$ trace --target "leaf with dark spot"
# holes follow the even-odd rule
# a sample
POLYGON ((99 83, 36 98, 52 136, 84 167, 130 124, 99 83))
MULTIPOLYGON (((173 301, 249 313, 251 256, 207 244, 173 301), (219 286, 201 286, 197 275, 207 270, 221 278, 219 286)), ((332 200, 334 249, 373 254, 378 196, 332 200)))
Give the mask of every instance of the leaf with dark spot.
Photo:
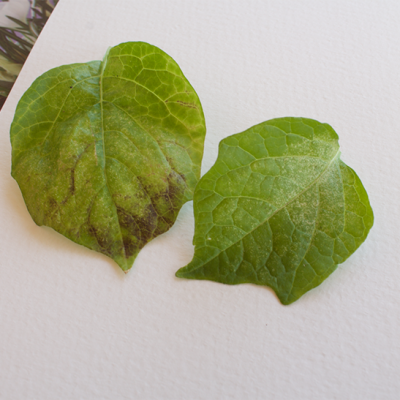
POLYGON ((19 184, 28 209, 37 225, 48 225, 75 242, 113 258, 125 272, 130 269, 137 255, 146 243, 172 226, 182 205, 191 199, 199 177, 205 134, 205 123, 202 108, 197 95, 174 60, 158 48, 143 42, 127 42, 110 49, 103 60, 62 66, 48 71, 36 80, 20 100, 11 129, 12 155, 12 174, 19 184))

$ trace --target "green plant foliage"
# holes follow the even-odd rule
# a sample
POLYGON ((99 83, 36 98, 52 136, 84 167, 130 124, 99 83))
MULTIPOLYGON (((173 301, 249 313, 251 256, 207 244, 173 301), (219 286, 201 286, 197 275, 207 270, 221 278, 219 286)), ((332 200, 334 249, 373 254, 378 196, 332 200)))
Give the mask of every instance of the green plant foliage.
POLYGON ((30 7, 30 18, 27 18, 25 22, 11 16, 7 15, 8 19, 16 24, 14 28, 4 27, 0 27, 0 110, 3 105, 19 73, 40 33, 48 20, 54 8, 57 4, 59 0, 35 0, 30 7))
POLYGON ((112 257, 125 272, 130 269, 139 251, 150 240, 168 230, 173 224, 182 205, 191 199, 199 177, 205 134, 205 123, 202 108, 197 95, 174 60, 157 47, 141 42, 127 42, 111 48, 103 61, 66 65, 50 70, 37 79, 20 100, 11 129, 12 155, 12 174, 18 183, 31 216, 38 225, 47 225, 75 242, 112 257))
POLYGON ((194 243, 195 253, 192 262, 175 274, 183 278, 209 280, 229 284, 252 283, 272 287, 283 304, 290 304, 323 281, 362 244, 373 224, 373 214, 366 191, 356 173, 340 160, 338 136, 330 126, 310 119, 298 118, 281 118, 267 121, 221 141, 217 162, 197 185, 194 197, 195 231, 194 243))

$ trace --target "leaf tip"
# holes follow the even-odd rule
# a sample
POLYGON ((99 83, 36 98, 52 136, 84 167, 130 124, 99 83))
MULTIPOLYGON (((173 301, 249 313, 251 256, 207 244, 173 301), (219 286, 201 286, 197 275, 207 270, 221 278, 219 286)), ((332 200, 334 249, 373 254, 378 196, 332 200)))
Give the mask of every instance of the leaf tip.
POLYGON ((283 298, 278 296, 278 298, 280 301, 282 305, 287 306, 291 305, 291 304, 297 300, 299 299, 297 298, 293 298, 293 297, 289 299, 287 298, 283 298))
POLYGON ((175 276, 179 278, 187 278, 186 271, 185 272, 186 267, 184 267, 180 268, 180 269, 176 271, 175 276))

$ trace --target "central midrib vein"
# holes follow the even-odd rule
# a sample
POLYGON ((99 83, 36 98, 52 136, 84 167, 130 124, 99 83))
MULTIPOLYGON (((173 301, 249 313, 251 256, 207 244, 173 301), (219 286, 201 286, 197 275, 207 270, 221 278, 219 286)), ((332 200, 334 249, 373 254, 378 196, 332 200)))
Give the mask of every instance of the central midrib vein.
MULTIPOLYGON (((330 167, 340 154, 339 148, 337 152, 329 163, 321 173, 305 188, 298 194, 290 200, 284 205, 276 210, 267 218, 247 233, 240 239, 227 247, 219 251, 218 254, 205 261, 202 261, 201 265, 188 271, 189 272, 195 271, 200 268, 207 263, 213 260, 217 257, 223 252, 230 248, 249 235, 272 218, 272 217, 285 208, 313 186, 314 184, 318 182, 330 167)), ((204 247, 215 247, 213 246, 209 246, 205 245, 204 247)))
MULTIPOLYGON (((100 97, 100 101, 101 123, 102 138, 103 148, 104 172, 105 185, 107 188, 114 206, 116 207, 114 202, 109 188, 107 183, 106 164, 105 140, 104 134, 105 132, 104 126, 103 101, 103 76, 107 63, 108 56, 110 49, 110 47, 106 53, 104 58, 102 62, 101 70, 99 79, 100 97)), ((126 253, 124 244, 123 239, 121 227, 119 219, 118 214, 115 207, 116 216, 118 221, 118 226, 120 233, 121 240, 123 245, 122 246, 124 257, 126 270, 123 272, 127 273, 129 269, 127 263, 126 253)))

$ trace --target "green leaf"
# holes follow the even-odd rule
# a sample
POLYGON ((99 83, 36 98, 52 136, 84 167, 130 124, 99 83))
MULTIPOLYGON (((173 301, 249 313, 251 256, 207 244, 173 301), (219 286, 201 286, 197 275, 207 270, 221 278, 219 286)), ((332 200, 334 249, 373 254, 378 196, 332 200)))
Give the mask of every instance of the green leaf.
POLYGON ((197 95, 174 60, 157 47, 141 42, 128 42, 111 48, 103 61, 66 65, 50 70, 37 79, 20 100, 11 128, 12 156, 12 174, 18 183, 31 216, 38 225, 47 225, 75 242, 112 257, 125 272, 130 269, 140 249, 153 238, 168 230, 173 224, 182 205, 193 197, 193 192, 199 178, 205 132, 204 114, 197 95))
POLYGON ((338 136, 330 126, 310 119, 298 118, 281 118, 267 121, 221 141, 217 162, 197 185, 194 197, 195 231, 195 253, 192 262, 176 273, 177 277, 209 280, 229 284, 252 283, 272 287, 283 304, 290 304, 324 280, 361 245, 373 224, 373 215, 365 189, 355 172, 340 160, 338 136))

